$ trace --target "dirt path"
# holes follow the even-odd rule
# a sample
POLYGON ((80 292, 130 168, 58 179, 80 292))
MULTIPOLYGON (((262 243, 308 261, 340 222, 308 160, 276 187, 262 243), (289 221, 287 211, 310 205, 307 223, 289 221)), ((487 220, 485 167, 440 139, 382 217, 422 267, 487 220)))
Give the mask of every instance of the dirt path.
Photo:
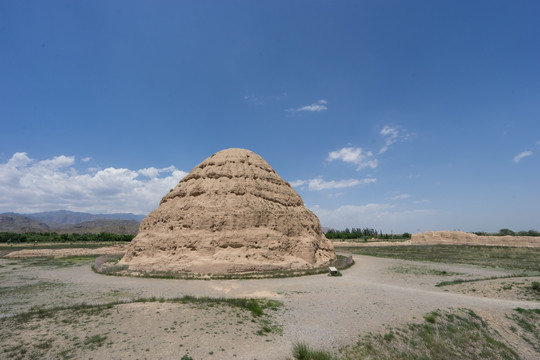
MULTIPOLYGON (((211 312, 199 312, 197 327, 212 322, 212 332, 201 332, 195 340, 183 340, 181 351, 188 351, 194 359, 207 358, 211 351, 212 359, 284 359, 289 356, 293 342, 303 341, 317 348, 336 349, 343 345, 350 344, 366 333, 422 319, 422 315, 435 309, 458 308, 469 308, 496 315, 518 308, 540 308, 540 302, 473 296, 434 286, 444 280, 510 275, 504 271, 463 265, 431 264, 354 255, 356 265, 343 272, 344 277, 329 277, 325 275, 280 279, 246 280, 166 280, 105 276, 92 272, 87 265, 62 268, 24 266, 24 260, 0 259, 0 280, 3 287, 18 287, 21 283, 42 285, 41 290, 18 297, 2 294, 0 314, 20 313, 36 305, 66 305, 80 303, 96 303, 141 297, 180 297, 186 295, 220 297, 261 297, 283 301, 284 307, 274 314, 275 322, 282 325, 284 333, 259 336, 240 335, 232 330, 237 328, 237 323, 228 323, 225 319, 215 322, 216 316, 211 312), (428 272, 422 275, 396 271, 396 269, 410 269, 417 273, 419 268, 444 271, 455 274, 450 276, 432 275, 428 272)), ((140 358, 169 358, 169 354, 178 354, 178 344, 161 344, 159 350, 152 348, 151 338, 159 338, 163 333, 162 318, 150 315, 159 307, 179 318, 187 317, 181 308, 155 303, 121 305, 118 311, 123 314, 122 321, 130 323, 134 333, 137 326, 145 328, 145 335, 130 340, 139 345, 133 356, 140 358), (146 348, 152 349, 149 353, 139 352, 146 348)), ((91 354, 99 359, 100 351, 107 351, 101 355, 129 358, 124 347, 112 345, 91 354)), ((102 331, 112 330, 113 324, 102 324, 102 331)))

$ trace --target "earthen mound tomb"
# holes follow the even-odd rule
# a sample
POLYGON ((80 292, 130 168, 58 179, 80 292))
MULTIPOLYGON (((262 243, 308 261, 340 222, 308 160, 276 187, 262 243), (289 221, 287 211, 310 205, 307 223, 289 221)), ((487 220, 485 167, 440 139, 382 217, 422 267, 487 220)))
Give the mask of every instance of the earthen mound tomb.
POLYGON ((305 207, 301 198, 286 181, 281 178, 263 158, 253 152, 243 149, 227 149, 212 155, 197 166, 179 182, 177 186, 161 199, 160 205, 141 222, 138 234, 132 241, 120 264, 128 265, 129 270, 204 273, 210 274, 256 272, 289 269, 308 269, 326 265, 336 257, 332 245, 323 234, 318 218, 305 207))

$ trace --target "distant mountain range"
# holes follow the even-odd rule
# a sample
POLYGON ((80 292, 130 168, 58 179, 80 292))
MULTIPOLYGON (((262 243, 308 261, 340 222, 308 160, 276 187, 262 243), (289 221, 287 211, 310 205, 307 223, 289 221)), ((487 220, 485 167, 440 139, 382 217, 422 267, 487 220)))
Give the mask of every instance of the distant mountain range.
MULTIPOLYGON (((103 214, 95 214, 62 210, 57 211, 23 214, 10 212, 0 214, 0 232, 26 233, 29 232, 54 232, 62 234, 77 233, 92 233, 92 234, 104 232, 116 234, 137 234, 140 222, 146 216, 129 213, 103 214)), ((326 227, 322 227, 322 230, 325 234, 330 228, 326 227)))
POLYGON ((64 210, 60 210, 58 211, 43 212, 24 214, 15 214, 18 215, 22 215, 32 219, 48 223, 65 224, 78 224, 85 221, 102 220, 108 219, 117 220, 130 220, 141 221, 146 215, 138 215, 130 213, 99 214, 95 214, 80 212, 75 212, 64 210))
POLYGON ((120 234, 136 234, 141 220, 146 216, 128 213, 108 214, 96 214, 59 210, 61 211, 44 212, 27 214, 9 213, 0 214, 0 232, 13 232, 17 233, 32 232, 82 233, 97 233, 104 232, 120 234))

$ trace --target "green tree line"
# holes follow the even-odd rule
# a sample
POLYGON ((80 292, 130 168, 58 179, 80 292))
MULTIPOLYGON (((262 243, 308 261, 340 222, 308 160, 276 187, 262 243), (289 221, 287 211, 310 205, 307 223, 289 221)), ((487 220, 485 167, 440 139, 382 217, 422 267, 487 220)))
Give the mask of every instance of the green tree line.
POLYGON ((107 233, 91 234, 58 234, 53 232, 49 233, 22 233, 0 232, 0 243, 22 243, 45 242, 128 242, 132 240, 135 235, 127 235, 107 233))
POLYGON ((328 239, 370 239, 372 238, 384 240, 399 239, 410 239, 412 235, 408 233, 398 234, 383 234, 382 231, 378 231, 374 229, 366 228, 347 228, 342 231, 338 230, 330 229, 325 234, 328 239))
POLYGON ((535 230, 521 231, 515 232, 507 228, 503 228, 505 229, 501 229, 498 233, 474 232, 474 234, 481 236, 508 236, 506 235, 515 236, 540 236, 540 232, 539 232, 535 230))

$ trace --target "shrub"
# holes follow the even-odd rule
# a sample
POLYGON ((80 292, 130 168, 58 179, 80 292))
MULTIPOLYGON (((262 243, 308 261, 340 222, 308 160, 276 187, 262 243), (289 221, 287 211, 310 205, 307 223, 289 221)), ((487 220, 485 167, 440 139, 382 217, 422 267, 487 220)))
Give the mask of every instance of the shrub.
POLYGON ((434 314, 432 313, 425 315, 424 318, 427 322, 431 323, 435 323, 436 322, 436 318, 434 314))
POLYGON ((259 316, 263 314, 263 310, 260 305, 258 301, 254 299, 250 299, 250 301, 248 305, 248 308, 251 312, 254 317, 255 317, 259 316))
POLYGON ((293 355, 294 359, 299 360, 331 360, 332 356, 328 352, 315 350, 310 349, 308 345, 302 342, 293 344, 293 355))
POLYGON ((94 346, 94 345, 100 347, 102 346, 107 338, 108 337, 104 335, 102 336, 98 334, 95 335, 91 337, 87 337, 84 342, 86 346, 87 345, 94 346))

